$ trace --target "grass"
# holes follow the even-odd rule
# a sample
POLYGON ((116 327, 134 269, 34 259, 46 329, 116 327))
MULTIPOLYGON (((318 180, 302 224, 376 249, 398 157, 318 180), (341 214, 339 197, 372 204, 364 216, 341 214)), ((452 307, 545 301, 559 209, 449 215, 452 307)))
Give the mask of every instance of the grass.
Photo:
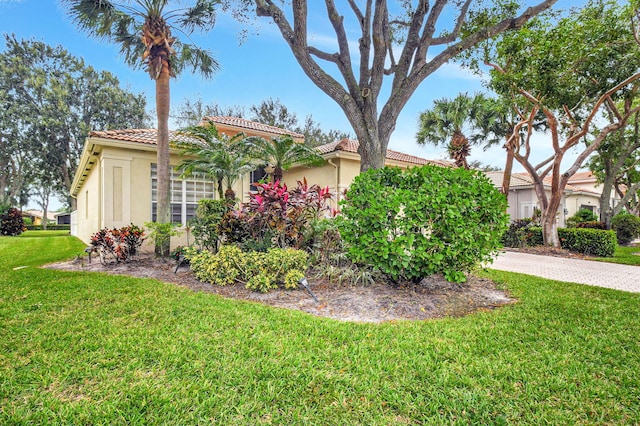
POLYGON ((636 265, 640 266, 640 255, 636 254, 640 252, 640 247, 636 246, 618 246, 613 256, 614 257, 602 258, 595 258, 594 260, 612 263, 624 264, 629 265, 636 265))
POLYGON ((395 322, 376 325, 347 323, 191 291, 157 281, 91 273, 62 272, 36 268, 41 264, 77 255, 85 246, 71 237, 25 237, 0 237, 0 424, 315 424, 319 425, 462 424, 634 424, 640 420, 640 295, 546 280, 507 272, 488 271, 483 274, 507 286, 519 303, 465 317, 421 322, 395 322))

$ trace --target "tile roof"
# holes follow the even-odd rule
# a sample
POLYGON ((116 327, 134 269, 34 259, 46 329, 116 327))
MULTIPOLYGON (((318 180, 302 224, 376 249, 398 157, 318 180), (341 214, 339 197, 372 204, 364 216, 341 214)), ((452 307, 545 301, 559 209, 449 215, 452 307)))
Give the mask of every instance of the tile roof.
MULTIPOLYGON (((521 173, 512 173, 510 184, 510 188, 528 187, 534 185, 534 181, 525 171, 521 173)), ((485 172, 485 175, 490 178, 496 187, 501 187, 503 182, 504 172, 502 171, 491 171, 489 172, 485 172)), ((600 192, 588 189, 580 188, 568 183, 564 189, 573 192, 582 192, 600 196, 600 192)), ((550 186, 552 177, 548 176, 543 181, 545 186, 550 186)))
POLYGON ((594 181, 597 179, 596 178, 591 171, 586 171, 582 172, 578 172, 573 175, 569 180, 569 182, 574 182, 576 183, 580 181, 588 181, 586 182, 594 181))
MULTIPOLYGON (((157 145, 157 129, 121 129, 119 130, 97 131, 93 131, 89 133, 89 137, 96 137, 122 141, 146 144, 151 145, 157 145)), ((169 140, 173 140, 188 141, 192 139, 180 134, 175 131, 169 131, 169 140)))
POLYGON ((305 135, 281 128, 260 123, 236 117, 208 116, 203 118, 203 122, 212 122, 216 124, 221 124, 234 126, 247 129, 281 135, 289 135, 295 138, 304 138, 305 135))
MULTIPOLYGON (((430 164, 447 167, 452 165, 451 163, 441 160, 429 160, 419 157, 388 149, 386 156, 387 159, 392 160, 419 165, 430 164)), ((341 151, 353 153, 358 153, 358 148, 359 144, 358 141, 347 139, 344 139, 316 147, 320 154, 328 154, 332 152, 341 151)))

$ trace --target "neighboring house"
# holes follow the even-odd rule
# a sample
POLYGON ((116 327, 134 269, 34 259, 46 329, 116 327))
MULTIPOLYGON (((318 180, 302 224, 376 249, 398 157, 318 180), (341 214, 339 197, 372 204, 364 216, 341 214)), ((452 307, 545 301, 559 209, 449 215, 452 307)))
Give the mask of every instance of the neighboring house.
MULTIPOLYGON (((601 188, 597 183, 595 177, 589 172, 578 172, 570 179, 563 194, 557 216, 559 228, 565 226, 566 220, 581 209, 587 209, 599 216, 600 212, 599 206, 601 193, 601 188)), ((539 203, 535 192, 533 180, 527 173, 513 173, 511 178, 507 212, 512 220, 529 218, 533 217, 534 209, 539 208, 539 203)), ((484 172, 497 188, 501 188, 504 173, 500 171, 495 172, 484 172)), ((544 180, 547 196, 551 197, 550 178, 544 180)))
POLYGON ((54 216, 56 220, 56 224, 59 225, 70 225, 71 221, 71 213, 65 212, 58 212, 60 213, 55 213, 54 216))
MULTIPOLYGON (((336 195, 335 203, 339 201, 354 179, 360 172, 360 156, 357 151, 358 147, 358 141, 346 139, 315 147, 326 161, 323 166, 311 168, 305 167, 294 167, 284 173, 284 180, 290 188, 299 180, 306 178, 309 184, 318 184, 322 187, 328 186, 336 195)), ((385 166, 395 166, 405 169, 409 167, 430 164, 446 167, 453 166, 451 162, 439 160, 430 160, 388 149, 386 155, 385 166)))
MULTIPOLYGON (((22 212, 22 217, 31 219, 33 225, 42 225, 43 223, 44 212, 37 210, 28 210, 22 212)), ((47 212, 47 224, 51 223, 55 223, 55 217, 53 212, 47 212)))
MULTIPOLYGON (((92 234, 105 227, 122 227, 132 223, 140 226, 155 219, 156 201, 156 129, 126 129, 90 132, 86 140, 78 167, 72 185, 71 194, 77 201, 77 209, 71 216, 71 233, 88 243, 92 234)), ((216 194, 214 181, 196 177, 181 179, 178 172, 173 172, 171 177, 172 209, 172 221, 184 225, 195 213, 198 201, 203 198, 214 198, 216 194)), ((230 136, 243 132, 248 136, 260 136, 268 139, 288 135, 302 143, 304 135, 234 117, 205 117, 202 121, 215 123, 219 131, 230 136)), ((237 182, 235 189, 237 194, 245 194, 250 190, 250 183, 260 178, 252 173, 237 182)), ((170 150, 170 164, 175 167, 182 161, 177 150, 170 150)), ((170 131, 170 140, 185 138, 170 131)))

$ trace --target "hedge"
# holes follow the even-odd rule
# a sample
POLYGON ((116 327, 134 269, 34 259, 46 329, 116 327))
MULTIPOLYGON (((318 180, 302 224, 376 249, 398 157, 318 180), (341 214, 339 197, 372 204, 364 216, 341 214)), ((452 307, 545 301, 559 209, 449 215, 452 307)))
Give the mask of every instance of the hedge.
MULTIPOLYGON (((597 229, 583 228, 558 228, 558 234, 562 248, 587 255, 602 257, 612 257, 617 246, 617 240, 615 232, 597 229)), ((526 241, 527 245, 533 246, 542 245, 543 241, 542 228, 538 227, 530 227, 527 236, 526 241)))
MULTIPOLYGON (((47 230, 52 230, 50 231, 59 230, 65 230, 70 231, 70 225, 56 225, 52 224, 47 226, 47 230)), ((41 225, 27 225, 25 226, 27 230, 43 230, 43 226, 41 225)))

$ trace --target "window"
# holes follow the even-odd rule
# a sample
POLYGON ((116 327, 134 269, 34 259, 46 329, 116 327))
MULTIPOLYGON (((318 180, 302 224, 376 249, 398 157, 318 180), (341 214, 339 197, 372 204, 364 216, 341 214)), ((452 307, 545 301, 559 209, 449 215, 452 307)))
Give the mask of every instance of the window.
POLYGON ((250 173, 250 191, 257 191, 257 187, 253 184, 261 181, 267 177, 268 177, 267 172, 266 174, 265 169, 262 165, 255 170, 250 173))
POLYGON ((592 213, 594 213, 594 207, 596 206, 586 205, 581 205, 580 208, 580 210, 588 210, 592 213))
MULTIPOLYGON (((171 209, 171 221, 174 223, 186 224, 188 220, 194 217, 198 201, 202 199, 214 199, 214 183, 205 179, 202 175, 195 175, 187 179, 180 179, 179 173, 172 169, 170 177, 171 209)), ((151 168, 152 204, 152 221, 157 220, 157 165, 152 163, 151 168)))

